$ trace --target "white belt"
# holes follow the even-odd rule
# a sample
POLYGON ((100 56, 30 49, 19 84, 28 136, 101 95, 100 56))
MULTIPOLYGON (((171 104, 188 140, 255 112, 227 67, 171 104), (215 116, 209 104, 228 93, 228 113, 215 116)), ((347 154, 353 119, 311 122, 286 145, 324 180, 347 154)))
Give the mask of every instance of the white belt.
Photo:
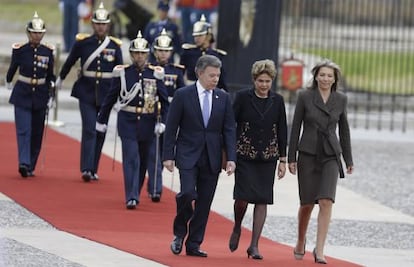
POLYGON ((186 80, 185 83, 186 85, 190 85, 196 82, 196 80, 186 80))
POLYGON ((121 110, 128 112, 140 114, 149 114, 154 112, 155 111, 150 112, 146 109, 145 109, 142 107, 134 106, 130 106, 129 105, 122 107, 121 110))
POLYGON ((83 71, 83 76, 93 78, 112 78, 112 72, 107 72, 91 71, 83 71))
POLYGON ((19 74, 18 80, 25 83, 33 85, 42 85, 46 83, 46 79, 44 78, 36 79, 38 78, 27 77, 20 75, 19 74))

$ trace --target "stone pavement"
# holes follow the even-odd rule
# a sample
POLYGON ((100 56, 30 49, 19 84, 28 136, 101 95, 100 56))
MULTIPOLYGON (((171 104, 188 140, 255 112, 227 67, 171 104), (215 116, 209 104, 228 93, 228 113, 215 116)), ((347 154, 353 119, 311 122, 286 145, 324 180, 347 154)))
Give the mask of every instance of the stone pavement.
MULTIPOLYGON (((352 129, 355 172, 339 183, 326 250, 327 255, 351 261, 366 266, 382 267, 389 266, 414 266, 414 191, 412 159, 414 158, 414 132, 367 131, 359 129, 352 129)), ((2 194, 0 188, 0 266, 163 266, 157 263, 58 230, 2 194)), ((296 233, 296 215, 298 203, 296 178, 288 173, 285 178, 275 183, 275 204, 269 207, 267 220, 264 228, 263 235, 273 240, 290 245, 294 245, 296 233)), ((59 109, 57 113, 50 113, 51 125, 57 125, 62 122, 62 126, 54 128, 58 131, 80 140, 80 117, 75 99, 69 96, 69 90, 63 90, 59 92, 59 109)), ((212 209, 232 220, 232 196, 233 178, 223 174, 220 178, 212 209)), ((7 103, 10 92, 3 87, 0 80, 0 122, 13 120, 13 107, 7 103)), ((115 136, 115 113, 109 122, 109 131, 103 152, 112 158, 115 136)), ((178 175, 164 172, 164 185, 175 190, 179 188, 178 175)), ((309 228, 307 250, 312 250, 315 238, 315 210, 309 228)), ((5 42, 0 42, 0 55, 6 56, 11 52, 10 45, 3 47, 5 42)), ((243 225, 251 229, 252 211, 250 206, 243 225)), ((9 35, 7 40, 24 41, 24 36, 9 35)), ((117 149, 116 159, 121 160, 120 149, 117 149)))

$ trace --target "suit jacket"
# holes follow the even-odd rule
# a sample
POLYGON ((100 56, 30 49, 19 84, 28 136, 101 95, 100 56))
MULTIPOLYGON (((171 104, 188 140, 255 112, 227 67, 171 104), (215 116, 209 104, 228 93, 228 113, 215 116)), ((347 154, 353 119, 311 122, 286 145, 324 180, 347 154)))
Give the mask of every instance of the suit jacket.
POLYGON ((175 160, 176 166, 180 169, 190 169, 194 167, 199 159, 202 152, 206 147, 212 172, 220 172, 222 160, 222 150, 226 151, 227 161, 236 161, 235 142, 235 121, 229 94, 220 89, 214 89, 212 97, 212 108, 210 118, 207 127, 204 126, 196 85, 194 84, 177 90, 171 103, 167 117, 166 128, 164 135, 163 160, 175 160))
POLYGON ((269 91, 265 108, 263 112, 257 105, 255 101, 255 94, 253 88, 238 91, 233 104, 237 126, 237 154, 239 158, 250 160, 274 161, 281 157, 286 157, 287 135, 287 128, 285 106, 283 97, 275 92, 269 91))
POLYGON ((347 167, 353 165, 351 149, 350 132, 347 116, 346 105, 347 107, 347 99, 346 95, 340 92, 332 91, 326 105, 323 101, 322 97, 317 89, 307 89, 299 93, 292 125, 289 147, 288 158, 288 162, 296 162, 297 151, 300 151, 315 155, 322 149, 326 155, 339 155, 341 152, 347 167), (303 125, 303 133, 299 140, 301 126, 303 125), (339 139, 336 133, 337 124, 339 127, 339 139))

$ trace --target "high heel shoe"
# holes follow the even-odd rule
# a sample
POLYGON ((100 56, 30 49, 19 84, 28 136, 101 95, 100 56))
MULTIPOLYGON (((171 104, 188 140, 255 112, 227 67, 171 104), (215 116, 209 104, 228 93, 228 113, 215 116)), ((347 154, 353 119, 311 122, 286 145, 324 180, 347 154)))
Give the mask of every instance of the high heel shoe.
POLYGON ((314 248, 313 253, 313 255, 315 263, 320 264, 327 264, 327 261, 325 259, 319 258, 317 257, 316 248, 314 248))
POLYGON ((293 251, 294 257, 296 260, 302 260, 306 252, 306 239, 304 243, 303 250, 305 252, 301 253, 296 251, 294 247, 293 251))
POLYGON ((254 249, 250 247, 246 250, 248 258, 252 257, 250 258, 257 260, 262 260, 263 258, 263 256, 258 253, 257 248, 255 252, 254 249))
POLYGON ((229 243, 229 248, 231 252, 235 252, 233 251, 237 250, 240 238, 241 233, 241 229, 238 231, 233 231, 230 238, 229 243))

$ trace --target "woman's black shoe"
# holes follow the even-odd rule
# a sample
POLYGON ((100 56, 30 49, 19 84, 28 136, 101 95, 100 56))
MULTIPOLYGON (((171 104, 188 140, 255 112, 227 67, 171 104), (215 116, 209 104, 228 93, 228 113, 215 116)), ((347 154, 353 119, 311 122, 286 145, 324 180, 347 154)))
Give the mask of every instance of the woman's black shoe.
POLYGON ((229 248, 231 252, 235 252, 233 251, 237 250, 240 238, 241 233, 241 229, 238 231, 233 231, 230 238, 229 243, 229 248))
POLYGON ((258 250, 256 249, 254 249, 250 247, 247 250, 247 254, 248 258, 252 257, 250 258, 257 260, 262 260, 263 258, 263 256, 259 254, 258 250))
POLYGON ((317 257, 316 248, 314 248, 313 253, 315 263, 320 264, 327 264, 327 261, 324 259, 319 258, 317 257))

